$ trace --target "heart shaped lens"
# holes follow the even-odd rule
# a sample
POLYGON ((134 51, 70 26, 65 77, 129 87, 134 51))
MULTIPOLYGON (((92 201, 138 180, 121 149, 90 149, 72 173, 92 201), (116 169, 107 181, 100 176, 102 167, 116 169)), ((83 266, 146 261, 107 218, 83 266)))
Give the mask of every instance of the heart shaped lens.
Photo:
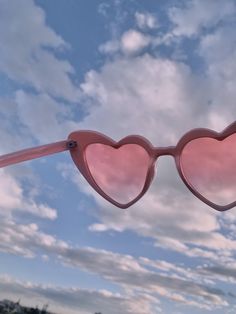
POLYGON ((114 148, 108 145, 97 143, 88 145, 85 151, 85 155, 88 167, 91 174, 96 183, 105 194, 120 204, 127 204, 132 201, 142 192, 146 179, 150 162, 150 158, 146 150, 142 147, 136 144, 127 144, 118 148, 114 148))
POLYGON ((222 141, 207 137, 195 139, 191 141, 183 148, 180 159, 180 164, 183 175, 192 188, 214 204, 222 206, 228 205, 235 201, 236 201, 236 133, 222 140, 222 141))

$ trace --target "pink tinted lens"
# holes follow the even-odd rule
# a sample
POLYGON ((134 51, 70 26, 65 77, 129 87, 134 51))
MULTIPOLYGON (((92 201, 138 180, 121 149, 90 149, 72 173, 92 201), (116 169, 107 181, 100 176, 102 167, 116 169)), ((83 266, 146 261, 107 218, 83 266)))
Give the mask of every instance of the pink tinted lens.
POLYGON ((190 185, 203 196, 210 201, 218 205, 224 206, 236 201, 236 134, 234 134, 221 141, 211 138, 201 138, 190 141, 183 149, 180 160, 181 168, 184 176, 190 185))
POLYGON ((124 145, 119 148, 114 148, 110 146, 97 143, 88 145, 85 152, 88 167, 93 178, 102 191, 108 196, 120 204, 126 204, 135 199, 140 194, 143 189, 145 182, 149 166, 150 158, 148 154, 144 148, 135 144, 128 144, 124 145))

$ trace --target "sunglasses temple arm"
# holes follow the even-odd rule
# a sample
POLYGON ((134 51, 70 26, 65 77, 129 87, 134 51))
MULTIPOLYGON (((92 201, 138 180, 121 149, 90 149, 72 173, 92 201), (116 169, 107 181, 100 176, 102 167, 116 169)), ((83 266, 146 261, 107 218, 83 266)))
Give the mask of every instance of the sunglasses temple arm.
POLYGON ((49 155, 65 151, 70 149, 76 146, 76 142, 71 140, 63 140, 65 141, 61 141, 49 144, 31 148, 4 155, 0 156, 0 168, 25 161, 34 159, 49 155))

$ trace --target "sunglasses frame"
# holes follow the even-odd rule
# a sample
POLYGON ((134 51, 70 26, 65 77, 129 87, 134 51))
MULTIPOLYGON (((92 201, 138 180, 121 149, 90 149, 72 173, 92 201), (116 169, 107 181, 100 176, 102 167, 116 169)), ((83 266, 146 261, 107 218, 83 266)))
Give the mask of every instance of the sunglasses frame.
POLYGON ((189 190, 199 199, 206 204, 218 211, 224 211, 228 210, 236 205, 236 201, 233 202, 227 205, 218 205, 208 200, 195 189, 187 180, 181 167, 181 155, 184 148, 187 144, 193 140, 205 137, 214 139, 221 141, 233 134, 236 133, 236 121, 235 121, 220 133, 206 128, 200 128, 194 129, 184 134, 179 141, 176 146, 160 147, 155 147, 144 137, 137 135, 131 135, 124 138, 117 142, 107 136, 95 131, 76 131, 71 133, 66 140, 23 150, 0 156, 0 168, 3 167, 21 162, 69 150, 72 158, 76 166, 88 182, 101 196, 114 205, 121 208, 127 208, 139 200, 147 191, 154 177, 155 171, 155 163, 160 156, 170 155, 174 158, 177 170, 182 180, 189 190), (110 146, 117 149, 123 145, 130 144, 136 144, 144 148, 150 157, 150 161, 143 188, 139 195, 133 200, 126 204, 120 204, 108 196, 97 184, 90 172, 86 161, 85 152, 87 145, 98 143, 110 146))
POLYGON ((176 146, 160 147, 155 147, 144 137, 137 135, 131 135, 124 138, 117 142, 105 135, 101 133, 93 131, 75 131, 69 135, 68 139, 77 143, 77 145, 70 149, 71 156, 75 164, 81 173, 92 187, 104 198, 111 203, 116 206, 124 209, 129 207, 138 201, 147 191, 154 177, 155 171, 155 163, 160 156, 170 155, 174 158, 177 170, 183 182, 192 193, 203 202, 218 211, 225 211, 235 206, 236 205, 236 201, 233 202, 227 205, 218 205, 208 200, 194 188, 184 175, 181 165, 181 155, 184 148, 190 141, 205 137, 212 138, 221 141, 236 132, 236 121, 221 132, 217 132, 209 129, 200 128, 191 130, 183 135, 176 146), (85 155, 86 146, 97 143, 107 145, 117 149, 122 146, 128 144, 136 144, 144 148, 150 157, 150 161, 144 185, 142 190, 137 197, 128 203, 124 204, 119 203, 107 195, 99 186, 94 179, 88 167, 85 155))

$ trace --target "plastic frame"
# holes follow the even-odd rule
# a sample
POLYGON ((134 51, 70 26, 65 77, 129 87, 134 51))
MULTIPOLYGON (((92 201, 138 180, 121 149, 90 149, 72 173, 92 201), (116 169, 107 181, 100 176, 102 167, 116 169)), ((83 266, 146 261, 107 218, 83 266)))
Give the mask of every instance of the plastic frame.
POLYGON ((64 151, 69 150, 72 158, 76 166, 88 182, 101 196, 114 205, 121 208, 128 208, 140 199, 147 191, 153 179, 155 172, 155 163, 159 156, 171 155, 175 160, 176 167, 181 178, 184 183, 193 194, 203 202, 218 211, 225 211, 235 206, 236 206, 236 201, 224 206, 215 204, 204 197, 188 182, 183 173, 180 161, 182 151, 186 144, 195 139, 206 137, 215 139, 221 141, 233 134, 236 133, 236 121, 221 132, 217 132, 209 129, 201 128, 191 130, 181 137, 176 146, 160 147, 155 147, 144 137, 137 135, 131 135, 124 138, 117 142, 103 134, 93 131, 75 131, 70 134, 67 140, 50 144, 28 149, 5 155, 0 156, 0 167, 4 167, 9 165, 36 158, 64 151), (93 178, 89 170, 84 153, 87 146, 94 143, 98 143, 110 146, 114 148, 118 148, 126 144, 135 144, 139 145, 145 149, 149 155, 150 161, 148 170, 143 188, 139 195, 133 200, 126 204, 121 204, 115 201, 102 191, 93 178))

